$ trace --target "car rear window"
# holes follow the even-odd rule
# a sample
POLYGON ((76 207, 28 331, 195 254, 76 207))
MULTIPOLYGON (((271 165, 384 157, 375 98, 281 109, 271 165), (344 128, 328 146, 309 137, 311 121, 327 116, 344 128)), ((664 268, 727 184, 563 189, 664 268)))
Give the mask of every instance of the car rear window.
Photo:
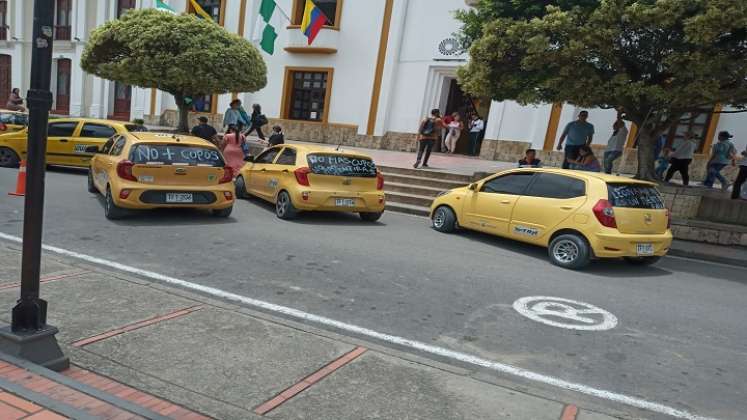
POLYGON ((139 144, 134 146, 130 154, 130 159, 133 163, 140 164, 162 164, 167 165, 176 164, 221 167, 225 166, 223 158, 217 150, 205 147, 185 145, 163 144, 139 144))
POLYGON ((630 208, 653 209, 662 209, 666 207, 660 194, 654 187, 645 185, 617 183, 619 184, 608 184, 608 195, 610 203, 614 207, 630 208))
POLYGON ((307 155, 307 159, 309 167, 314 174, 350 177, 376 177, 377 173, 377 169, 374 163, 371 159, 362 157, 333 154, 314 153, 307 155))

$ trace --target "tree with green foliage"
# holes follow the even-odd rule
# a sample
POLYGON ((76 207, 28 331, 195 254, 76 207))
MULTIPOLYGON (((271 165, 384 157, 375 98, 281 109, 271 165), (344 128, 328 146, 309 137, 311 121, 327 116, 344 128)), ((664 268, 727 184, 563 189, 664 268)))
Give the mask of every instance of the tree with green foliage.
POLYGON ((600 0, 598 7, 564 9, 554 6, 547 7, 545 13, 528 20, 502 16, 482 22, 481 33, 470 49, 470 62, 458 72, 462 87, 472 95, 488 96, 496 100, 515 100, 522 104, 568 102, 579 106, 616 109, 639 127, 637 179, 654 179, 654 149, 657 138, 684 117, 719 103, 741 107, 747 103, 747 2, 740 0, 600 0))
POLYGON ((266 85, 266 66, 261 56, 252 44, 238 35, 232 34, 210 21, 200 19, 191 14, 175 15, 153 9, 127 11, 120 19, 109 21, 92 32, 81 59, 81 66, 85 71, 106 79, 146 88, 154 87, 173 95, 179 110, 178 131, 188 132, 188 116, 189 106, 184 99, 203 95, 257 91, 266 85))

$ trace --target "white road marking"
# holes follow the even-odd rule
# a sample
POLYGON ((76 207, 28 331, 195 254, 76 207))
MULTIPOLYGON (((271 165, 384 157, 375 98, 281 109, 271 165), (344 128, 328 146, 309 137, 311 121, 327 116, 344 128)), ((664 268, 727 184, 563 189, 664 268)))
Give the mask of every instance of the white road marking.
POLYGON ((531 296, 518 299, 513 304, 513 308, 522 315, 534 321, 559 328, 589 331, 602 331, 614 328, 618 322, 617 318, 611 313, 599 307, 586 303, 565 298, 542 296, 531 296), (569 321, 567 322, 558 321, 557 317, 569 321))
MULTIPOLYGON (((104 266, 140 276, 189 289, 217 297, 289 316, 306 321, 336 328, 341 330, 413 349, 506 374, 619 403, 654 412, 688 420, 719 420, 715 418, 701 416, 658 403, 557 378, 510 365, 492 361, 472 355, 435 346, 409 339, 384 333, 284 306, 278 305, 168 276, 96 257, 48 245, 42 245, 45 251, 91 263, 104 266)), ((0 232, 0 238, 17 243, 23 243, 21 238, 0 232)))

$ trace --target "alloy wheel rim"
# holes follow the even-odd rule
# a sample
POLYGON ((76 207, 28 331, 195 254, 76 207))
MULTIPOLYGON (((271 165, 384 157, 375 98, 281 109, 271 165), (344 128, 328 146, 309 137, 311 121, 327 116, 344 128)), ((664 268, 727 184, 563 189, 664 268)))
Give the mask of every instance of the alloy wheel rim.
POLYGON ((109 213, 110 213, 111 209, 111 205, 112 199, 110 190, 107 190, 106 202, 105 204, 106 212, 109 213))
POLYGON ((285 213, 287 201, 287 197, 285 194, 281 194, 278 198, 277 209, 278 214, 282 217, 285 213))
POLYGON ((434 218, 433 223, 436 228, 442 228, 445 222, 445 212, 443 209, 439 209, 436 213, 435 217, 434 218))
POLYGON ((5 165, 9 164, 10 163, 12 158, 10 153, 8 150, 4 149, 0 149, 0 164, 5 165))
POLYGON ((574 262, 578 257, 580 253, 580 249, 573 241, 567 240, 562 240, 556 244, 553 250, 553 254, 556 259, 561 262, 566 264, 574 262))

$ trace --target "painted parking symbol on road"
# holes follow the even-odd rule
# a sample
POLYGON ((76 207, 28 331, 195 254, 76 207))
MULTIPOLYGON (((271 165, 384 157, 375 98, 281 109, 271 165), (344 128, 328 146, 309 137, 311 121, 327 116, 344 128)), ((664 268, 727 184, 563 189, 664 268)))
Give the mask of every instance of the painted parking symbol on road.
POLYGON ((565 298, 542 296, 530 296, 517 299, 513 304, 514 309, 522 315, 537 322, 560 328, 577 330, 594 331, 610 330, 616 326, 618 322, 617 318, 611 313, 599 307, 586 303, 565 298))

